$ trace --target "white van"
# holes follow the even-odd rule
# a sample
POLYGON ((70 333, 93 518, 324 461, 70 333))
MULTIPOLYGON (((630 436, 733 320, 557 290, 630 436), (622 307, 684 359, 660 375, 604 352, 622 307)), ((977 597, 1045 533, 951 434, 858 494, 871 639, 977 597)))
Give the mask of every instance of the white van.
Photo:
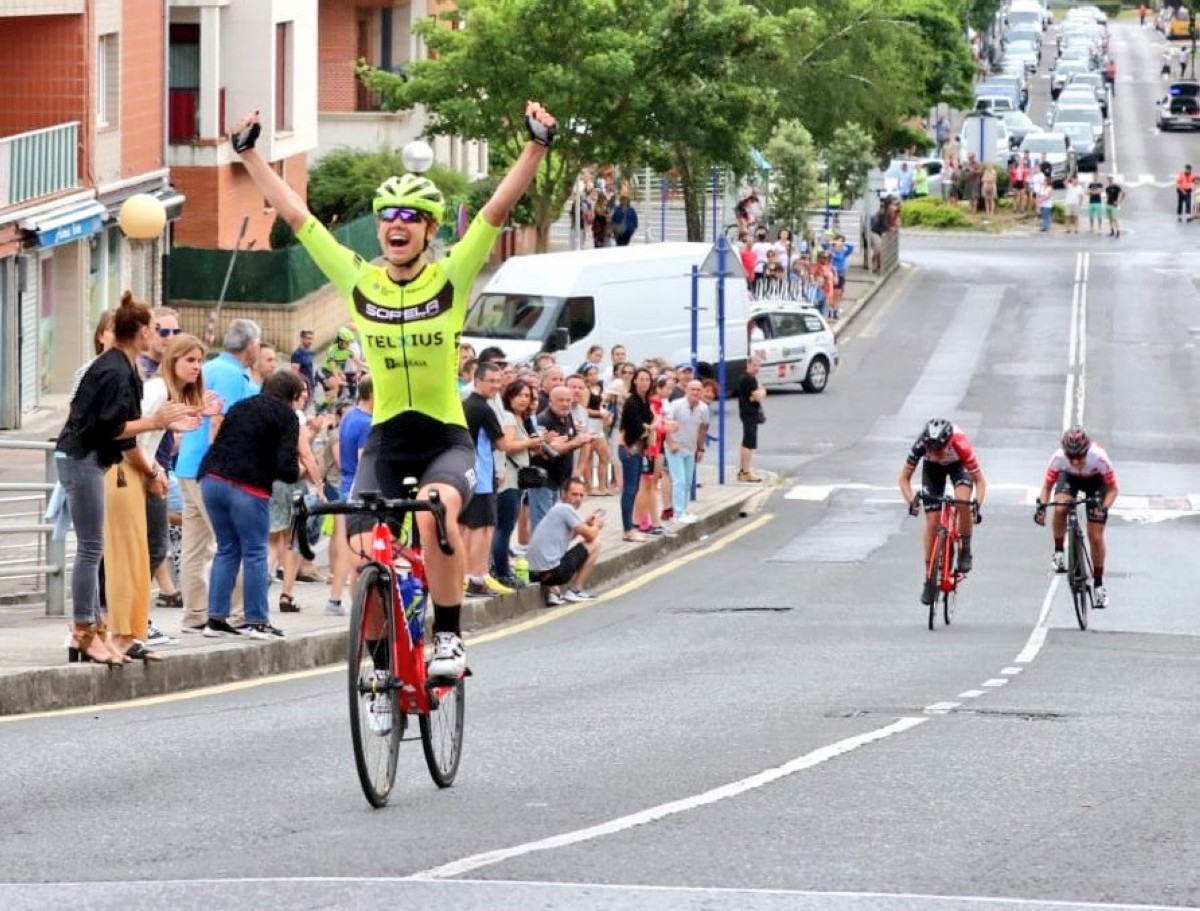
MULTIPOLYGON (((711 365, 718 360, 716 317, 717 253, 712 243, 663 243, 519 256, 508 259, 486 285, 468 312, 462 340, 479 348, 498 344, 511 361, 531 361, 538 352, 550 351, 569 369, 583 362, 589 347, 599 343, 607 354, 615 343, 626 347, 630 361, 662 356, 673 363, 691 360, 691 267, 700 266, 698 360, 711 365)), ((731 247, 726 254, 725 303, 727 362, 740 370, 746 359, 745 338, 749 297, 740 260, 731 247)))
MULTIPOLYGON (((607 356, 615 344, 624 346, 632 362, 660 356, 675 364, 692 361, 692 268, 700 267, 697 361, 700 376, 715 376, 719 355, 717 320, 717 287, 718 255, 714 245, 706 243, 661 243, 519 256, 508 259, 485 286, 468 311, 462 339, 476 348, 500 346, 510 361, 530 361, 540 352, 549 351, 569 370, 584 362, 589 346, 600 345, 607 356)), ((742 376, 748 355, 750 319, 763 311, 753 309, 738 254, 730 247, 725 258, 724 332, 727 390, 742 376)), ((780 338, 779 350, 812 350, 811 339, 787 347, 780 338)), ((790 382, 802 382, 803 374, 790 382)))

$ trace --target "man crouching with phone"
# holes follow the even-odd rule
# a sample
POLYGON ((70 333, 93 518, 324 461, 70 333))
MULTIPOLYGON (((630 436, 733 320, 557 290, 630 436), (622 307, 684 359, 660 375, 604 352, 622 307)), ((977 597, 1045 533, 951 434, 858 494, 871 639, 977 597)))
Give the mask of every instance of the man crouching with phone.
POLYGON ((537 525, 528 544, 526 556, 529 564, 530 579, 543 585, 547 607, 560 606, 568 602, 590 601, 595 597, 583 588, 598 559, 601 547, 599 536, 605 522, 604 510, 598 508, 585 520, 579 512, 585 493, 584 480, 570 476, 563 484, 560 491, 561 498, 537 525))

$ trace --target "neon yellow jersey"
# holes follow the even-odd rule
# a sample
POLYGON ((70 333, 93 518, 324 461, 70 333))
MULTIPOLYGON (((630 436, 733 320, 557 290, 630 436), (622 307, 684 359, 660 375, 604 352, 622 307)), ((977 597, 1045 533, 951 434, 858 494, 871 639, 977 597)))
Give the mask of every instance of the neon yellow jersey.
MULTIPOLYGON (((347 299, 374 386, 373 426, 405 414, 421 415, 443 424, 467 427, 457 384, 458 346, 473 284, 501 231, 477 215, 467 232, 445 259, 427 265, 409 284, 398 284, 388 276, 386 268, 372 264, 341 244, 313 217, 295 234, 317 265, 347 299)), ((427 423, 418 419, 412 423, 414 431, 426 428, 427 423)))

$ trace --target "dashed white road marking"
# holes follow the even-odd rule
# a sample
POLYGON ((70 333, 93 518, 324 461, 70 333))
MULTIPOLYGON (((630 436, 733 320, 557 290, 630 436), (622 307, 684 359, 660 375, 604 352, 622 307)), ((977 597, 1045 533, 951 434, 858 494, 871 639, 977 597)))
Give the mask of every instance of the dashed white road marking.
POLYGON ((947 714, 952 710, 960 706, 960 702, 948 702, 942 702, 934 703, 925 707, 923 710, 926 714, 947 714))
POLYGON ((519 857, 585 842, 621 832, 746 793, 851 752, 861 747, 907 731, 924 723, 931 718, 908 716, 882 727, 819 748, 779 766, 707 791, 616 818, 593 826, 509 847, 476 854, 406 876, 409 880, 446 879, 519 857))
POLYGON ((972 689, 959 694, 957 698, 964 699, 971 699, 980 697, 986 694, 984 690, 972 689))
POLYGON ((981 685, 988 688, 996 688, 1004 686, 1009 682, 1008 678, 991 678, 991 679, 984 681, 981 685))
POLYGON ((1003 675, 1008 676, 1019 675, 1025 669, 1021 667, 1005 667, 1000 673, 1003 675))

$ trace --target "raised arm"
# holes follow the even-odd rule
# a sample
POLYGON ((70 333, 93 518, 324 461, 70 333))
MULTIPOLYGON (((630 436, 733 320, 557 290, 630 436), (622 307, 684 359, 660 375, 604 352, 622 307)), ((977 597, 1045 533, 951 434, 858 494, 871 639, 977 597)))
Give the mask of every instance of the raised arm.
POLYGON ((268 162, 259 155, 254 146, 261 129, 258 110, 239 120, 232 130, 231 139, 248 174, 270 205, 295 233, 312 216, 303 198, 275 172, 268 162))
POLYGON ((554 118, 537 101, 528 101, 525 114, 531 137, 515 163, 498 185, 492 196, 482 209, 481 214, 485 221, 494 227, 502 226, 512 208, 520 199, 532 182, 553 138, 556 124, 554 118))

